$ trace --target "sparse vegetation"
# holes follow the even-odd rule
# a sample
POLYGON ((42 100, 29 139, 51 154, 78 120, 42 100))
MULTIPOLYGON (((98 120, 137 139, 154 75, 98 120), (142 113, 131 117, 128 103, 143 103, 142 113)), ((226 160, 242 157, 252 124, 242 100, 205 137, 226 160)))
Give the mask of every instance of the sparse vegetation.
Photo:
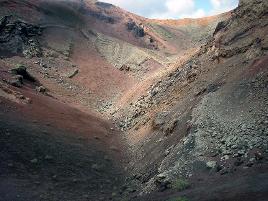
POLYGON ((182 179, 179 179, 175 180, 172 184, 172 188, 178 190, 178 191, 182 191, 189 188, 190 187, 190 183, 186 180, 182 179))
POLYGON ((157 24, 152 23, 148 23, 149 26, 157 33, 161 36, 165 38, 166 39, 171 39, 175 37, 175 36, 166 29, 163 27, 157 24))
POLYGON ((187 198, 183 197, 176 197, 178 198, 174 198, 167 200, 170 201, 189 201, 187 198))

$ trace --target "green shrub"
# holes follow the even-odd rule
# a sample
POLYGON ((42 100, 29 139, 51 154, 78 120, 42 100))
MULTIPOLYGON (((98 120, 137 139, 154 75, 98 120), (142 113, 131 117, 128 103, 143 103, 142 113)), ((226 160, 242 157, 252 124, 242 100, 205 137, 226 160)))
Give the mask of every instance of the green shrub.
POLYGON ((183 179, 178 179, 172 183, 172 188, 178 190, 178 191, 182 191, 190 187, 190 186, 189 182, 183 179))
POLYGON ((186 198, 182 197, 176 197, 178 198, 174 198, 167 200, 170 201, 190 201, 186 198))

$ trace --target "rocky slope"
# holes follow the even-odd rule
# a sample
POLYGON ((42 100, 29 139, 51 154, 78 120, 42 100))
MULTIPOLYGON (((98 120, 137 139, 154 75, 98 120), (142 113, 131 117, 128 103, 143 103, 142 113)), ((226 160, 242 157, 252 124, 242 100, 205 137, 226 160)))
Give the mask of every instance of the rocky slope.
MULTIPOLYGON (((122 113, 126 114, 119 125, 124 130, 129 130, 129 140, 133 145, 134 160, 132 166, 140 175, 139 180, 145 184, 145 192, 158 188, 162 191, 173 187, 178 180, 195 182, 197 178, 203 179, 212 174, 213 176, 230 174, 230 178, 238 172, 263 163, 267 165, 265 158, 267 157, 267 79, 267 43, 266 39, 267 29, 267 3, 263 1, 243 3, 243 0, 228 20, 219 23, 213 35, 206 45, 202 47, 198 53, 194 55, 187 61, 180 65, 172 72, 151 86, 146 93, 126 107, 122 113)), ((210 197, 200 199, 191 195, 191 191, 186 195, 194 200, 242 200, 237 192, 237 197, 216 198, 210 197)), ((253 192, 247 196, 254 196, 253 192)), ((163 200, 155 198, 152 200, 163 200)))
POLYGON ((0 0, 0 108, 0 147, 1 164, 0 200, 144 200, 148 201, 185 200, 264 200, 267 196, 268 107, 267 90, 268 71, 267 10, 268 4, 263 0, 241 0, 238 7, 233 11, 221 15, 199 19, 169 20, 150 20, 127 12, 113 5, 91 0, 46 1, 24 0, 0 0))

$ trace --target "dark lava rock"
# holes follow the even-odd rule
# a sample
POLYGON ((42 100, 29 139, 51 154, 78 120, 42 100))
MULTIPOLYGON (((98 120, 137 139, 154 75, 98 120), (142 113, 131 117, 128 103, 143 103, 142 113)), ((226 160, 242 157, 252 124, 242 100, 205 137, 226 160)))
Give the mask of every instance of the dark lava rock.
POLYGON ((36 87, 36 91, 40 93, 46 93, 47 89, 43 86, 38 86, 40 87, 36 87))
POLYGON ((239 166, 243 164, 243 160, 241 158, 237 158, 237 159, 234 163, 235 166, 239 166))
POLYGON ((38 26, 34 25, 28 24, 19 20, 15 20, 12 16, 4 16, 4 17, 0 19, 0 56, 4 56, 4 57, 16 55, 23 55, 27 57, 38 57, 42 55, 42 52, 40 46, 36 37, 42 34, 42 28, 38 26))
POLYGON ((101 21, 103 21, 107 23, 114 24, 116 21, 116 19, 112 17, 107 15, 107 14, 100 12, 91 11, 89 14, 90 15, 95 18, 96 18, 101 21))
POLYGON ((12 86, 19 87, 19 88, 22 87, 23 83, 23 76, 19 75, 15 75, 17 76, 13 76, 12 78, 9 82, 12 86))
POLYGON ((170 180, 165 177, 166 176, 159 174, 161 175, 158 175, 155 181, 155 183, 157 186, 160 192, 162 192, 168 189, 171 189, 172 188, 172 184, 170 180))
POLYGON ((132 31, 135 37, 143 37, 145 36, 145 32, 143 27, 141 26, 143 25, 138 25, 133 21, 129 21, 126 26, 128 27, 126 28, 130 31, 132 31))
POLYGON ((131 31, 135 28, 133 27, 137 25, 136 24, 134 21, 129 21, 127 24, 127 28, 130 32, 131 31))
POLYGON ((102 2, 97 2, 94 4, 102 8, 109 9, 115 6, 111 5, 113 4, 102 2))
POLYGON ((33 77, 27 72, 27 68, 23 65, 18 65, 18 66, 10 70, 12 74, 17 75, 19 75, 23 77, 23 79, 25 79, 29 81, 34 82, 36 81, 34 77, 33 77))
POLYGON ((130 71, 130 67, 124 64, 124 65, 121 66, 119 70, 122 71, 130 71))
POLYGON ((214 35, 220 31, 220 30, 224 29, 227 25, 227 21, 222 21, 218 23, 213 34, 214 35))
POLYGON ((255 157, 256 160, 259 161, 263 159, 264 158, 263 154, 259 151, 258 151, 254 153, 255 157))
POLYGON ((169 181, 163 181, 159 182, 159 180, 157 183, 159 191, 162 192, 168 189, 171 189, 171 182, 169 181))

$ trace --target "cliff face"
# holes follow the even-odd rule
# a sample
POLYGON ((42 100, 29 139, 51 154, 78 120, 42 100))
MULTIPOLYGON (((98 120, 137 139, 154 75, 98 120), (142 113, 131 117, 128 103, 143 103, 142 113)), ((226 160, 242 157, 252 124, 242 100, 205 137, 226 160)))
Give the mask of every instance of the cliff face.
MULTIPOLYGON (((266 33, 267 20, 266 22, 268 3, 265 1, 241 1, 238 8, 233 11, 232 17, 228 20, 220 23, 214 34, 214 45, 219 47, 219 54, 223 57, 230 57, 240 52, 245 52, 250 49, 253 54, 253 50, 257 55, 260 49, 265 48, 267 42, 265 37, 266 33)), ((248 57, 252 56, 253 59, 254 55, 252 55, 248 55, 248 57)), ((249 51, 248 54, 251 54, 249 51)))
POLYGON ((260 0, 255 0, 257 1, 251 0, 239 0, 239 7, 244 6, 249 6, 256 3, 266 3, 264 1, 260 0))

